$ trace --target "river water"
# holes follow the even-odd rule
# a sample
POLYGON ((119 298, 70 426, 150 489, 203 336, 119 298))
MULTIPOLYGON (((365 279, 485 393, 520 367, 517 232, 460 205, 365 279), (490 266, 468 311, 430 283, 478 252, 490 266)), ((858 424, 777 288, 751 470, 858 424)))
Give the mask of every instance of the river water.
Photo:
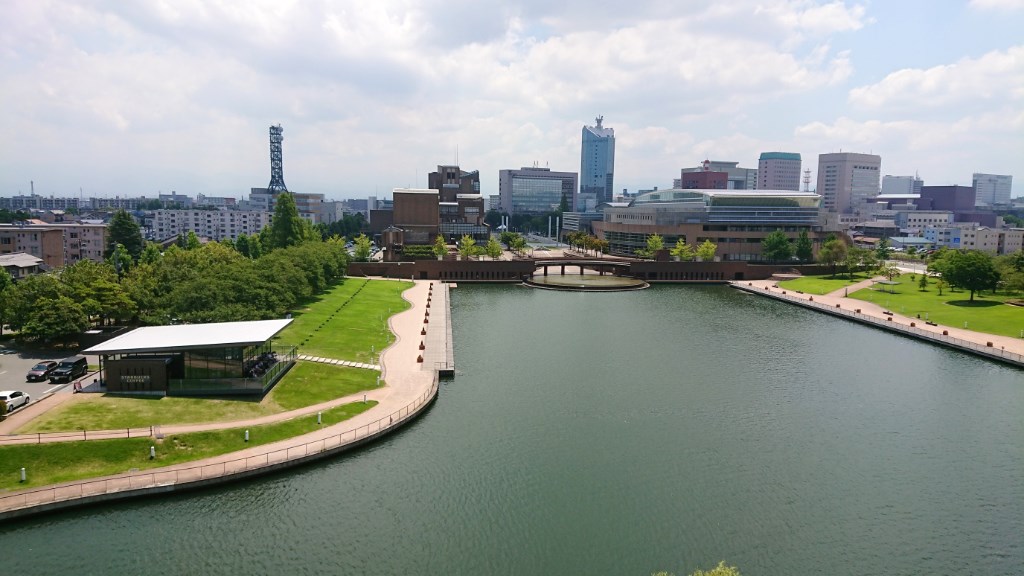
POLYGON ((464 285, 452 291, 457 377, 443 386, 436 406, 404 431, 353 454, 262 479, 193 493, 92 507, 0 525, 5 574, 588 574, 645 575, 665 569, 682 575, 725 559, 747 574, 887 575, 900 574, 1023 574, 1024 563, 1024 372, 724 287, 666 287, 616 294, 550 292, 519 287, 464 285))

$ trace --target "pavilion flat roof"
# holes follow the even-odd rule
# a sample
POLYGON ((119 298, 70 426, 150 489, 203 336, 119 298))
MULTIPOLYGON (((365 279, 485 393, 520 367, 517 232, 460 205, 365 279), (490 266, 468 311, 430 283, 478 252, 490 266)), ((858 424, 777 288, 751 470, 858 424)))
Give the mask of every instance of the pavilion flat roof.
POLYGON ((207 348, 254 345, 263 343, 270 339, 291 323, 292 319, 270 320, 142 327, 111 339, 83 351, 88 354, 115 354, 176 351, 207 348))

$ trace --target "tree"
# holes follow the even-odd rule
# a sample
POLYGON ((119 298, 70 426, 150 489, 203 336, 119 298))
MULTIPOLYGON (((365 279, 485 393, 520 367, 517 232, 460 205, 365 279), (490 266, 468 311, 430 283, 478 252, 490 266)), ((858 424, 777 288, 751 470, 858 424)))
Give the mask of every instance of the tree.
POLYGON ((788 237, 780 230, 776 230, 767 235, 761 243, 763 256, 771 262, 786 261, 790 260, 793 255, 793 247, 790 243, 788 237))
POLYGON ((284 192, 277 196, 273 219, 270 228, 270 248, 277 249, 292 246, 302 242, 306 231, 302 219, 299 215, 292 193, 284 192))
POLYGON ((502 214, 498 210, 492 209, 486 212, 484 219, 484 223, 488 225, 491 229, 495 230, 501 225, 502 219, 502 214))
POLYGON ((970 291, 970 300, 973 301, 975 292, 983 290, 995 290, 1000 276, 993 263, 992 257, 986 253, 974 250, 954 251, 944 258, 946 263, 942 274, 944 279, 950 284, 970 291))
POLYGON ((459 252, 460 256, 467 259, 472 256, 478 254, 478 248, 475 239, 467 234, 462 236, 459 242, 459 252))
POLYGON ((139 264, 152 264, 158 261, 162 255, 158 244, 151 242, 147 242, 139 258, 139 264))
POLYGON ((809 237, 807 230, 802 230, 797 240, 795 248, 795 256, 802 262, 810 262, 813 258, 813 244, 809 237))
POLYGON ((685 242, 681 237, 677 242, 675 246, 671 251, 671 255, 677 258, 681 261, 692 261, 695 257, 695 251, 693 247, 685 242))
POLYGON ((707 239, 697 247, 696 252, 697 257, 700 261, 709 262, 714 260, 717 249, 717 245, 708 239, 707 239))
POLYGON ((55 300, 37 301, 35 312, 22 328, 21 333, 23 337, 48 342, 55 340, 63 340, 81 333, 89 326, 88 317, 79 303, 66 296, 58 296, 55 300))
POLYGON ((485 248, 486 254, 494 260, 501 256, 502 250, 500 243, 494 238, 490 237, 487 243, 485 248))
POLYGON ((371 251, 371 241, 365 234, 361 234, 354 239, 354 257, 356 261, 364 262, 369 260, 369 258, 371 251))
POLYGON ((636 253, 639 257, 652 259, 656 257, 656 253, 664 249, 664 241, 662 236, 655 234, 647 236, 646 241, 646 247, 642 249, 636 250, 636 253))
POLYGON ((3 328, 7 321, 10 311, 10 301, 13 294, 13 279, 5 268, 0 268, 0 334, 3 334, 3 328))
POLYGON ((826 240, 819 252, 818 257, 819 262, 830 266, 832 270, 832 277, 835 277, 837 264, 845 260, 847 252, 846 244, 837 238, 833 236, 826 240))
POLYGON ((921 274, 918 285, 920 291, 927 291, 928 282, 928 278, 927 274, 921 274))
POLYGON ((890 242, 888 238, 882 238, 878 243, 875 250, 875 253, 879 261, 883 261, 889 259, 892 250, 890 242))
POLYGON ((107 244, 104 257, 109 258, 118 244, 124 245, 133 262, 138 259, 144 248, 144 242, 139 225, 127 211, 121 209, 114 214, 108 227, 108 233, 107 244))
POLYGON ((440 234, 438 234, 435 239, 432 249, 433 254, 440 259, 448 253, 448 249, 443 236, 440 234))

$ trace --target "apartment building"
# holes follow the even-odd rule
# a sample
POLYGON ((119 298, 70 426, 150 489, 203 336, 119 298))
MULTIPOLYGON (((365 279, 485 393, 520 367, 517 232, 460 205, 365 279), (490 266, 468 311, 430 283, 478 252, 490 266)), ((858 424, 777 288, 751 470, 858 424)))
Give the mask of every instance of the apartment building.
POLYGON ((159 210, 154 213, 153 224, 153 234, 156 239, 162 240, 193 231, 196 235, 213 239, 218 241, 225 238, 235 240, 241 234, 252 235, 257 234, 272 221, 272 213, 260 210, 159 210))

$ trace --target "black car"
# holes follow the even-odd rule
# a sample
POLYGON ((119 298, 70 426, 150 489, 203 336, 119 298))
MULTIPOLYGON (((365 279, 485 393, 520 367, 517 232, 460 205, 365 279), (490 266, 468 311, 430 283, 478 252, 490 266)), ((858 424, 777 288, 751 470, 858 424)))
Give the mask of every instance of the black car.
POLYGON ((46 380, 52 371, 57 367, 58 363, 55 361, 43 361, 36 364, 26 375, 26 381, 42 381, 46 380))
POLYGON ((69 382, 81 376, 86 374, 88 366, 86 357, 82 356, 73 356, 60 361, 55 369, 50 373, 49 380, 54 383, 69 382))

